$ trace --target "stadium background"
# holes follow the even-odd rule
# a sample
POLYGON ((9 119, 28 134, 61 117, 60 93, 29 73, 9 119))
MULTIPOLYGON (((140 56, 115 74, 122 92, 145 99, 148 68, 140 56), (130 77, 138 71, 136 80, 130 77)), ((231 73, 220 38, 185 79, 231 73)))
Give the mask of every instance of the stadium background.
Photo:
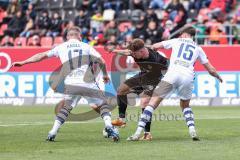
MULTIPOLYGON (((185 159, 196 160, 239 160, 240 129, 239 118, 240 88, 239 41, 240 21, 239 0, 182 0, 170 5, 171 0, 49 0, 0 0, 0 160, 44 160, 48 159, 55 160, 63 159, 86 160, 117 160, 121 159, 128 160, 138 159, 165 160, 181 160, 185 159), (52 126, 55 115, 53 104, 62 98, 57 98, 49 88, 47 78, 59 63, 58 59, 54 58, 35 64, 28 65, 21 68, 9 69, 11 62, 24 59, 38 52, 46 50, 63 41, 64 31, 75 24, 82 28, 83 40, 96 47, 107 62, 108 69, 111 73, 111 77, 117 77, 111 81, 119 84, 118 69, 125 70, 124 66, 130 59, 121 58, 120 63, 117 57, 104 52, 103 45, 109 41, 118 44, 124 48, 132 38, 138 37, 143 38, 148 44, 165 39, 170 36, 176 36, 179 28, 187 24, 193 25, 198 29, 197 42, 203 46, 213 64, 220 72, 224 79, 224 83, 219 85, 217 81, 208 75, 199 64, 195 64, 197 68, 193 102, 198 106, 193 106, 197 129, 201 141, 197 143, 192 142, 188 135, 181 109, 177 107, 159 107, 154 116, 151 131, 154 139, 150 142, 137 142, 132 143, 125 140, 135 131, 141 109, 136 107, 128 107, 127 114, 127 128, 119 128, 121 139, 120 143, 113 143, 102 137, 103 124, 100 117, 89 121, 68 122, 61 129, 55 143, 49 143, 45 142, 48 131, 52 126), (52 19, 52 15, 56 11, 60 13, 61 19, 52 19), (41 16, 44 11, 49 13, 49 18, 41 16), (15 15, 20 11, 19 18, 15 15), (207 107, 197 107, 205 104, 207 107), (158 25, 156 30, 156 23, 151 21, 156 21, 158 25), (211 107, 215 105, 223 107, 211 107), (29 3, 34 5, 33 9, 29 3), (151 14, 156 12, 156 16, 151 14), (37 103, 42 105, 33 105, 37 103)), ((92 110, 88 105, 79 105, 73 113, 84 113, 78 118, 84 118, 82 115, 92 110)), ((108 85, 101 87, 105 90, 115 94, 115 87, 108 85)), ((170 98, 164 105, 177 105, 176 100, 170 98)), ((112 113, 113 120, 118 114, 116 108, 112 113)), ((170 51, 161 50, 168 56, 170 51)))
MULTIPOLYGON (((120 78, 117 76, 119 72, 119 66, 126 66, 127 59, 121 58, 120 62, 115 56, 107 53, 103 48, 105 44, 110 42, 123 48, 134 38, 141 38, 145 40, 148 45, 168 38, 177 36, 182 27, 187 24, 194 25, 198 31, 196 38, 197 43, 203 45, 206 52, 213 64, 223 77, 224 83, 220 85, 215 79, 209 76, 198 63, 196 67, 196 78, 194 88, 192 105, 203 106, 240 105, 240 65, 238 65, 239 53, 240 15, 239 2, 235 0, 185 0, 181 1, 175 0, 132 0, 128 1, 122 0, 56 0, 53 1, 41 0, 21 0, 1 1, 0 11, 0 38, 1 44, 0 53, 0 104, 5 105, 11 104, 15 105, 52 104, 57 102, 61 99, 61 95, 53 93, 48 84, 48 78, 53 70, 58 67, 59 61, 55 58, 36 64, 27 65, 22 68, 18 68, 10 69, 11 62, 15 61, 22 60, 36 53, 50 49, 64 40, 64 33, 70 26, 77 25, 82 29, 83 41, 96 47, 103 56, 107 63, 108 70, 114 79, 113 83, 119 83, 120 78)), ((101 87, 106 91, 116 95, 116 88, 112 84, 104 86, 102 83, 101 87)), ((175 100, 173 95, 173 99, 166 100, 163 105, 178 105, 178 101, 175 100)), ((169 57, 169 51, 162 50, 169 57)))

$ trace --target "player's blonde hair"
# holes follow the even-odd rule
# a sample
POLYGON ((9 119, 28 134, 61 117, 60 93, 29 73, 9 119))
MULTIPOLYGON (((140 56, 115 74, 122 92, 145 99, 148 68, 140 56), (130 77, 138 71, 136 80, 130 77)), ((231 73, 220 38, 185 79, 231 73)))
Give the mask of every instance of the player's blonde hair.
POLYGON ((70 36, 76 36, 77 37, 81 35, 81 29, 79 27, 75 26, 70 28, 67 30, 67 37, 70 36))

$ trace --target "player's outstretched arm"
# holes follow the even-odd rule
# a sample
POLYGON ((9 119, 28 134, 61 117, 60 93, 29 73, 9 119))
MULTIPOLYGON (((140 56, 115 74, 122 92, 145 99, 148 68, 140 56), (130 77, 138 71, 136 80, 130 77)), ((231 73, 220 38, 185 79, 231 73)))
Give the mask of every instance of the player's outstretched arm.
POLYGON ((154 44, 150 47, 154 50, 163 49, 164 47, 163 43, 161 42, 159 42, 154 44))
POLYGON ((121 50, 115 49, 110 52, 112 53, 126 56, 130 56, 131 55, 131 51, 129 50, 124 49, 126 50, 121 50))
POLYGON ((100 56, 97 60, 97 61, 99 64, 100 68, 103 73, 103 77, 104 83, 108 83, 110 80, 110 79, 107 72, 105 60, 101 57, 100 56))
POLYGON ((48 57, 47 53, 49 52, 44 52, 36 54, 29 58, 23 61, 16 62, 12 63, 12 67, 20 67, 27 64, 32 63, 38 62, 43 60, 44 59, 48 58, 48 57))
POLYGON ((107 52, 117 54, 126 56, 130 56, 131 55, 131 51, 127 49, 116 49, 116 46, 114 45, 108 44, 104 46, 104 48, 107 52))
POLYGON ((204 64, 203 65, 207 71, 208 71, 210 75, 216 78, 221 82, 223 81, 221 77, 217 72, 215 68, 212 66, 210 62, 204 64))

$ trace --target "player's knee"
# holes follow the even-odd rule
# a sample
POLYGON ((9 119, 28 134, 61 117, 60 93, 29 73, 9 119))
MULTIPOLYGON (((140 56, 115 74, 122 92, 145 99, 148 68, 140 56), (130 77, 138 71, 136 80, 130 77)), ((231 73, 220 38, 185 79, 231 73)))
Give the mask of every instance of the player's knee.
POLYGON ((149 106, 150 105, 156 108, 163 99, 164 98, 162 98, 155 96, 154 97, 153 96, 149 102, 149 106))
POLYGON ((74 108, 70 105, 65 105, 63 108, 69 112, 72 112, 70 111, 74 108))
POLYGON ((180 103, 180 105, 182 109, 184 109, 188 107, 189 107, 190 101, 191 100, 182 100, 181 98, 180 103))
POLYGON ((103 104, 100 108, 100 114, 102 118, 104 115, 109 114, 110 116, 111 106, 107 104, 103 104))
POLYGON ((120 87, 117 89, 117 95, 124 95, 125 93, 124 89, 120 87))
POLYGON ((149 104, 149 101, 147 100, 142 100, 140 103, 141 107, 144 108, 149 104))
POLYGON ((128 94, 129 90, 130 90, 129 86, 125 84, 121 84, 117 90, 117 94, 120 95, 124 95, 128 94))
POLYGON ((95 111, 100 114, 100 108, 96 105, 91 105, 91 108, 95 111))
POLYGON ((56 114, 60 112, 59 111, 64 107, 64 102, 65 104, 64 100, 60 101, 55 107, 55 112, 56 114))

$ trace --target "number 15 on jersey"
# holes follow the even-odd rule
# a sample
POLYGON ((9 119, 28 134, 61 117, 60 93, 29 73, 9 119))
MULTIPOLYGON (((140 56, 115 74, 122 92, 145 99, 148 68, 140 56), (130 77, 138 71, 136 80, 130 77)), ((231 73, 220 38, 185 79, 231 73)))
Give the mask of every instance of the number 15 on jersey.
POLYGON ((182 43, 178 52, 178 56, 176 57, 181 58, 185 59, 183 60, 191 61, 192 59, 192 58, 195 48, 196 47, 190 44, 188 44, 182 43))

